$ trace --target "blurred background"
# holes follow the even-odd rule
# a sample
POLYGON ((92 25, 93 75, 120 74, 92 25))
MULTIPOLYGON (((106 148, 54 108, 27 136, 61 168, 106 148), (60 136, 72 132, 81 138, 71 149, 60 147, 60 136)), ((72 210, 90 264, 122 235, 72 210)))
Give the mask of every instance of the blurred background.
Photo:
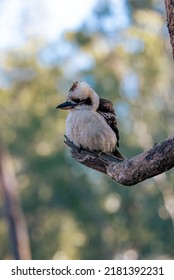
POLYGON ((14 259, 18 249, 22 250, 23 258, 29 258, 30 252, 32 259, 174 259, 174 174, 172 170, 130 188, 119 185, 106 176, 81 165, 71 158, 69 148, 64 144, 65 122, 67 112, 57 111, 55 106, 64 101, 73 82, 77 80, 86 80, 100 96, 112 101, 116 110, 119 123, 120 137, 120 151, 129 158, 150 148, 157 142, 161 141, 173 132, 174 104, 173 92, 174 84, 174 68, 166 21, 164 1, 156 0, 143 1, 133 0, 87 0, 83 1, 29 0, 0 0, 0 136, 1 140, 0 155, 0 174, 1 178, 0 201, 0 259, 14 259))

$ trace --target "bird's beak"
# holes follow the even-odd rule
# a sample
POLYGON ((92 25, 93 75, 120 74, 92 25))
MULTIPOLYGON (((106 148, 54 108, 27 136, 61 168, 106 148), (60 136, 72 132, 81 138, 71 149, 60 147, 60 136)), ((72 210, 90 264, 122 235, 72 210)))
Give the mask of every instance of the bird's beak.
POLYGON ((56 109, 59 109, 66 110, 74 108, 77 104, 76 102, 71 101, 67 101, 57 106, 56 109))

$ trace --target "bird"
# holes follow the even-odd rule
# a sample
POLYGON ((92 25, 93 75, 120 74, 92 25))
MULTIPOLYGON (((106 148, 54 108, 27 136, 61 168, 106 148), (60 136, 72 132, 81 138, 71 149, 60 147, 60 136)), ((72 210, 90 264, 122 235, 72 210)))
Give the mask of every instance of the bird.
POLYGON ((66 119, 66 137, 77 147, 93 152, 110 154, 122 160, 126 158, 118 151, 119 143, 119 134, 118 125, 114 108, 112 102, 103 98, 99 98, 98 94, 93 90, 87 82, 83 81, 75 81, 72 85, 69 91, 67 99, 64 103, 59 104, 55 109, 70 110, 66 119))

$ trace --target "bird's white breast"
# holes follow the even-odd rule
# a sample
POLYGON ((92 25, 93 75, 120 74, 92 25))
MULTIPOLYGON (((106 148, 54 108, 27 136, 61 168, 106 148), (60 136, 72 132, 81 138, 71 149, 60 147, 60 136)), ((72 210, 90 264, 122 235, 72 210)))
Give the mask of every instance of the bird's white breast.
POLYGON ((69 139, 71 141, 78 147, 83 147, 84 149, 88 149, 92 151, 94 150, 96 151, 111 152, 115 149, 117 141, 115 133, 113 131, 102 116, 96 112, 88 110, 74 110, 69 112, 66 121, 66 135, 69 139))

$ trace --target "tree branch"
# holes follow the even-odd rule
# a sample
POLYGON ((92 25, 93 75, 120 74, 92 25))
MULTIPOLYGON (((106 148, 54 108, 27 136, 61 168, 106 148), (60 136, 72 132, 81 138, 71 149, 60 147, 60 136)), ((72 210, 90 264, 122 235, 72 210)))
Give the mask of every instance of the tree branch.
POLYGON ((71 149, 72 157, 76 160, 82 164, 87 166, 91 168, 106 174, 114 180, 123 185, 129 186, 134 185, 149 178, 153 177, 166 171, 174 167, 174 134, 161 143, 155 144, 153 148, 143 153, 129 159, 120 160, 113 156, 103 153, 99 155, 96 152, 92 152, 78 148, 71 142, 66 138, 65 142, 71 149))
POLYGON ((165 0, 165 4, 167 17, 167 25, 170 37, 170 41, 172 48, 173 58, 174 60, 174 1, 172 0, 165 0))

